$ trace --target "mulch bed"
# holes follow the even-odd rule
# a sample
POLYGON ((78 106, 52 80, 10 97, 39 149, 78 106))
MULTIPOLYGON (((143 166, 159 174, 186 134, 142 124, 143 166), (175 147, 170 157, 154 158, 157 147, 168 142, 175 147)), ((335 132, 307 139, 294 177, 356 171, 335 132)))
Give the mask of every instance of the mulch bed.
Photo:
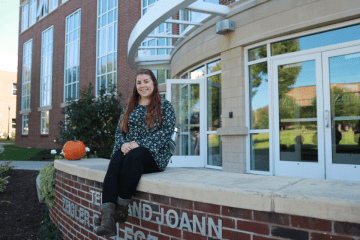
POLYGON ((40 223, 42 220, 42 212, 41 214, 42 205, 38 200, 36 186, 36 178, 39 174, 39 170, 20 170, 10 169, 10 175, 9 182, 4 192, 0 193, 0 240, 11 239, 35 239, 40 227, 40 223), (3 201, 8 201, 11 203, 3 202, 3 201))

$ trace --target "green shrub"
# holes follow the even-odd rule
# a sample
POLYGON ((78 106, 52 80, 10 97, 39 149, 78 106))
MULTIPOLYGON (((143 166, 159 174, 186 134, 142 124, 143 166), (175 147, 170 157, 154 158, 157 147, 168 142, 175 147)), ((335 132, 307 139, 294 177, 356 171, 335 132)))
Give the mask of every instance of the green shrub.
POLYGON ((120 94, 116 92, 116 86, 112 86, 109 94, 105 95, 105 89, 102 87, 97 100, 92 92, 93 88, 91 82, 88 86, 84 86, 80 93, 79 98, 76 102, 71 99, 67 99, 70 103, 62 110, 62 114, 67 115, 66 120, 66 130, 65 127, 65 122, 62 121, 58 122, 59 136, 56 136, 56 142, 63 146, 67 141, 80 140, 93 151, 97 151, 99 157, 110 158, 111 153, 115 140, 115 133, 121 112, 120 103, 120 94))
POLYGON ((53 198, 55 195, 55 172, 54 163, 50 163, 46 165, 40 170, 40 198, 45 199, 45 203, 49 203, 51 206, 55 206, 53 198))
POLYGON ((16 167, 14 166, 9 166, 12 161, 9 161, 5 163, 0 165, 0 178, 3 178, 8 176, 9 174, 10 169, 16 167))
POLYGON ((3 192, 6 188, 6 184, 8 183, 7 179, 10 177, 8 176, 4 178, 1 178, 0 176, 0 192, 3 192))
POLYGON ((63 240, 62 235, 61 233, 54 223, 50 220, 48 207, 47 206, 46 204, 42 204, 42 219, 41 226, 37 235, 37 239, 40 240, 47 240, 51 239, 58 240, 63 240))
MULTIPOLYGON (((41 160, 50 159, 54 159, 54 155, 50 153, 51 151, 51 149, 49 149, 45 148, 40 151, 34 156, 30 157, 29 161, 30 160, 41 160)), ((61 149, 60 150, 61 152, 61 149)))
POLYGON ((10 169, 16 167, 14 166, 9 166, 12 161, 9 161, 4 164, 1 164, 0 167, 0 192, 4 192, 4 191, 6 188, 6 184, 8 184, 8 180, 6 180, 10 177, 9 174, 10 169))

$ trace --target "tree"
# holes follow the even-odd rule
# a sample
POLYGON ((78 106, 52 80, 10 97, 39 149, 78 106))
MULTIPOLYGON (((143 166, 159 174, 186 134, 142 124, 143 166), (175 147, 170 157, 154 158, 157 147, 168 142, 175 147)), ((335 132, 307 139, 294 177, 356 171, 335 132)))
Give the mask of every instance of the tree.
POLYGON ((71 100, 69 105, 62 110, 62 114, 66 114, 66 124, 62 121, 58 122, 59 136, 56 136, 56 141, 62 145, 63 145, 70 140, 80 140, 93 151, 96 150, 98 157, 109 158, 112 150, 115 139, 115 133, 121 112, 120 103, 120 94, 116 93, 116 86, 111 86, 110 93, 105 95, 106 90, 104 86, 101 87, 99 97, 96 99, 92 92, 93 88, 92 84, 90 82, 89 86, 84 86, 77 101, 71 100))
MULTIPOLYGON (((334 87, 332 88, 331 89, 331 105, 332 117, 344 117, 359 116, 360 114, 360 103, 358 94, 354 92, 344 90, 344 89, 338 87, 334 87)), ((358 120, 344 120, 342 121, 337 121, 336 120, 337 124, 341 124, 343 130, 345 130, 345 125, 356 125, 358 122, 358 120)))
POLYGON ((254 127, 257 129, 269 129, 269 109, 268 105, 262 108, 258 108, 257 111, 257 120, 254 124, 254 127))

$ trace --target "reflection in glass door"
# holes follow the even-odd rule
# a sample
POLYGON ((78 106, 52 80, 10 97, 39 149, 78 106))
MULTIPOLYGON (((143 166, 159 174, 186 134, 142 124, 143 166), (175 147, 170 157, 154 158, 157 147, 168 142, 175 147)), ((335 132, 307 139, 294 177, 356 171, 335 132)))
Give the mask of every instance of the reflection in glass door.
POLYGON ((205 153, 204 142, 205 144, 205 132, 204 125, 205 127, 204 108, 204 78, 193 80, 177 79, 167 80, 167 99, 172 103, 175 110, 176 118, 176 125, 180 130, 179 138, 177 140, 175 152, 169 164, 170 167, 204 167, 205 165, 204 159, 205 153))
POLYGON ((279 176, 292 176, 312 178, 324 178, 324 169, 323 138, 324 134, 322 116, 322 97, 321 54, 313 54, 299 57, 277 60, 273 62, 274 84, 276 98, 275 103, 275 174, 279 176))
POLYGON ((323 53, 324 96, 325 100, 325 132, 326 160, 327 158, 326 166, 327 178, 334 179, 360 181, 360 46, 345 48, 323 53))

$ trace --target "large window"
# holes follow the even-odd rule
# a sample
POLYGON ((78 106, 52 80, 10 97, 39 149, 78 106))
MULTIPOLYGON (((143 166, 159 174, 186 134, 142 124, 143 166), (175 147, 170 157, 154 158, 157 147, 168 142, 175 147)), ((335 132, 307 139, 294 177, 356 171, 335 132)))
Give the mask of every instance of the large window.
POLYGON ((97 19, 97 48, 96 71, 96 95, 99 95, 100 88, 104 88, 108 94, 113 86, 116 90, 117 76, 117 31, 118 25, 117 21, 118 17, 118 0, 98 0, 97 19))
POLYGON ((36 16, 37 0, 30 0, 30 11, 29 26, 31 26, 35 24, 36 22, 36 16))
POLYGON ((22 134, 28 134, 29 129, 28 128, 28 118, 29 120, 28 114, 23 114, 22 117, 22 134))
POLYGON ((40 106, 44 106, 51 105, 51 101, 52 79, 52 73, 53 53, 53 26, 49 28, 42 32, 41 64, 41 69, 40 92, 40 106))
POLYGON ((29 2, 28 2, 22 6, 22 13, 21 17, 22 15, 21 24, 21 30, 22 32, 26 30, 29 26, 29 2))
MULTIPOLYGON (((191 21, 196 22, 201 15, 202 17, 202 13, 198 12, 191 11, 185 10, 181 10, 180 13, 180 20, 187 21, 191 21)), ((219 4, 219 0, 204 0, 202 1, 215 4, 219 4)), ((188 26, 189 25, 181 24, 180 27, 180 33, 182 33, 188 26)))
POLYGON ((40 18, 41 18, 45 17, 48 13, 49 9, 49 0, 40 0, 39 3, 39 7, 37 12, 37 16, 40 18))
MULTIPOLYGON (((284 159, 283 155, 289 152, 298 152, 295 148, 302 144, 304 148, 302 157, 311 152, 312 156, 316 156, 311 151, 315 148, 317 153, 317 131, 317 124, 313 124, 312 119, 316 119, 316 102, 319 98, 316 94, 316 82, 310 77, 315 76, 314 61, 307 61, 291 64, 279 65, 279 68, 271 69, 278 72, 278 79, 272 79, 273 75, 268 75, 271 62, 279 59, 279 55, 292 54, 302 51, 314 52, 309 50, 344 43, 360 39, 360 24, 333 29, 320 32, 313 29, 312 34, 302 35, 298 34, 291 38, 271 41, 246 48, 246 69, 247 85, 246 100, 248 109, 246 116, 249 129, 248 138, 248 166, 247 171, 251 173, 272 174, 271 162, 276 161, 275 152, 281 153, 280 159, 284 159), (275 141, 274 132, 279 130, 279 146, 274 147, 275 141), (274 89, 275 81, 278 86, 278 96, 272 96, 274 89), (275 113, 279 119, 279 128, 271 121, 275 119, 275 113), (275 102, 275 98, 279 103, 278 109, 271 109, 275 102), (303 142, 303 136, 307 136, 307 142, 303 142), (276 148, 274 154, 270 152, 276 148)), ((342 71, 339 76, 346 74, 342 71)))
POLYGON ((158 82, 158 84, 164 84, 166 79, 170 79, 171 77, 171 71, 169 70, 162 69, 164 70, 152 70, 152 71, 154 74, 158 82))
POLYGON ((31 85, 31 79, 32 59, 32 39, 23 44, 23 57, 22 78, 22 103, 21 108, 22 110, 26 109, 30 109, 30 105, 31 85))
MULTIPOLYGON (((148 46, 152 47, 159 46, 172 46, 172 39, 170 38, 144 38, 146 39, 142 42, 142 46, 148 46)), ((167 35, 172 33, 172 24, 170 23, 162 23, 157 28, 153 30, 150 34, 160 34, 167 35)), ((142 55, 161 55, 170 54, 171 50, 172 49, 167 49, 163 48, 165 49, 156 49, 142 50, 140 51, 142 55)), ((142 0, 142 17, 155 3, 159 0, 142 0)))
POLYGON ((42 111, 41 114, 41 134, 49 134, 49 111, 42 111))
POLYGON ((49 12, 51 12, 57 8, 58 6, 58 1, 60 0, 49 0, 49 12))
MULTIPOLYGON (((221 127, 221 114, 222 110, 221 105, 221 60, 217 59, 217 60, 208 62, 182 75, 180 79, 187 79, 189 75, 191 79, 196 79, 204 77, 206 78, 206 104, 207 102, 206 111, 207 115, 206 120, 207 164, 207 167, 214 168, 222 168, 222 140, 221 136, 217 135, 217 129, 221 127)), ((192 135, 185 132, 181 134, 185 134, 192 137, 188 138, 190 142, 187 146, 195 146, 194 152, 196 156, 200 153, 195 145, 191 143, 191 139, 195 139, 199 136, 191 136, 192 135)))
POLYGON ((75 12, 69 15, 66 19, 66 26, 65 45, 66 43, 65 52, 65 58, 64 81, 64 102, 71 100, 78 99, 79 93, 79 71, 80 41, 80 37, 81 15, 81 11, 80 9, 75 12))

